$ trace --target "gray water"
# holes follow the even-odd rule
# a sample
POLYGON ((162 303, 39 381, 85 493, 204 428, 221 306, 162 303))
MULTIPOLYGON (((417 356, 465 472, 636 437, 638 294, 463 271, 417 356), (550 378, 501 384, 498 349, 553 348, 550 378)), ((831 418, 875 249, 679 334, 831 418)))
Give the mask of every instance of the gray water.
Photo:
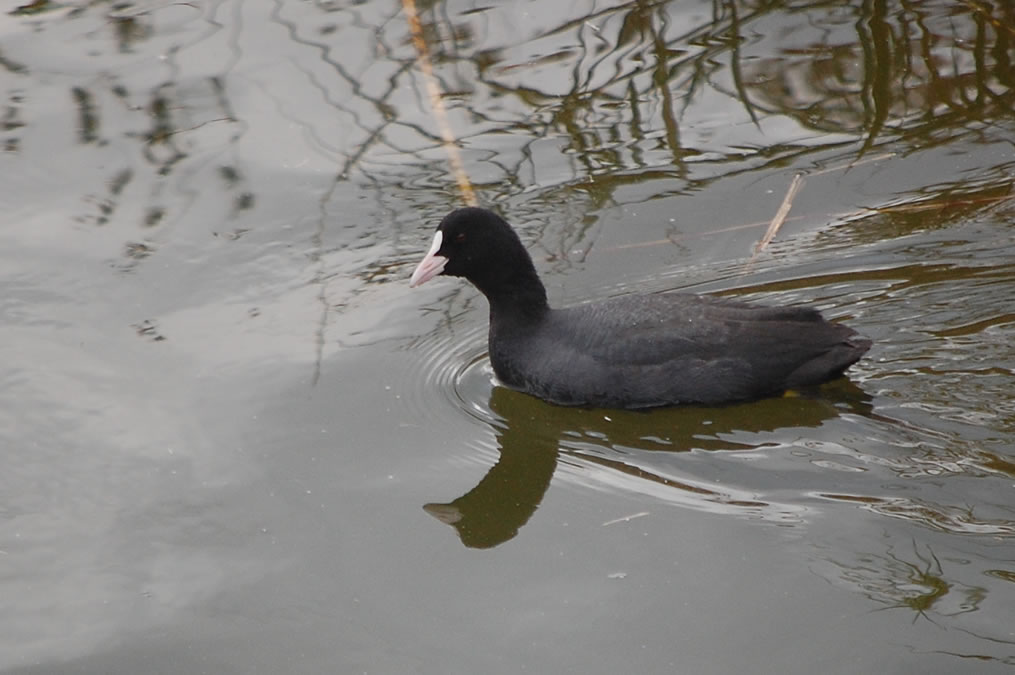
POLYGON ((485 353, 486 301, 460 279, 441 279, 410 291, 407 280, 441 216, 462 203, 399 2, 233 2, 10 4, 0 16, 0 332, 0 671, 7 673, 1004 673, 1015 663, 1015 113, 1015 17, 1006 3, 438 2, 418 6, 427 48, 467 175, 483 204, 500 210, 520 231, 557 305, 637 292, 712 292, 764 303, 813 305, 876 341, 867 358, 819 393, 716 408, 679 408, 642 413, 558 408, 496 385, 485 353), (757 246, 797 174, 804 181, 771 245, 757 246))

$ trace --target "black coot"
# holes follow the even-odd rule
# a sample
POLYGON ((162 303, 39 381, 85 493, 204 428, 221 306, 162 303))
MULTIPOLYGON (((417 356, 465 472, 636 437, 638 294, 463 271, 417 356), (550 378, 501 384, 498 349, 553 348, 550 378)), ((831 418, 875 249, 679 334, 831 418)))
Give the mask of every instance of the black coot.
POLYGON ((717 404, 776 395, 788 389, 816 385, 839 376, 868 350, 872 342, 846 326, 825 321, 816 309, 803 307, 770 308, 708 296, 672 293, 628 296, 561 309, 551 309, 531 258, 513 229, 498 215, 480 208, 462 208, 449 213, 438 226, 431 248, 412 274, 410 286, 417 286, 440 274, 465 277, 487 297, 490 307, 489 352, 495 373, 503 384, 556 404, 617 408, 644 408, 688 403, 717 404))

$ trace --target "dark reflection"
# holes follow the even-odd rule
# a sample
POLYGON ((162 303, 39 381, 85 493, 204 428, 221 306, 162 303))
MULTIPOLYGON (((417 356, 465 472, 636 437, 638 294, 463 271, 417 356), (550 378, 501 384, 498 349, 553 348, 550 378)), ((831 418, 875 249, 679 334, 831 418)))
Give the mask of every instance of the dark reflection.
POLYGON ((491 548, 514 537, 537 509, 549 485, 557 464, 557 442, 547 421, 530 415, 526 408, 528 396, 496 387, 489 405, 504 419, 495 427, 500 449, 500 458, 475 487, 449 504, 430 503, 423 507, 427 512, 456 529, 464 545, 471 548, 491 548))
MULTIPOLYGON (((888 545, 883 552, 862 552, 849 562, 829 560, 828 576, 855 588, 880 606, 880 611, 897 611, 910 614, 912 622, 927 621, 943 629, 954 628, 978 638, 1002 644, 1015 645, 1014 641, 955 627, 954 619, 965 614, 981 611, 988 595, 988 588, 982 585, 963 583, 960 579, 969 561, 950 559, 938 555, 929 544, 918 544, 914 539, 908 547, 888 545)), ((1015 662, 1012 658, 999 659, 983 654, 966 654, 956 651, 949 651, 944 653, 987 661, 1015 662)), ((1011 575, 998 575, 996 570, 985 570, 984 574, 1011 581, 1011 575)))
POLYGON ((84 144, 95 142, 98 138, 98 118, 94 101, 91 92, 81 87, 72 87, 71 92, 78 111, 78 133, 79 141, 84 144))
POLYGON ((32 0, 8 12, 12 16, 25 16, 38 14, 57 9, 63 6, 62 3, 51 2, 48 0, 32 0))
POLYGON ((513 189, 526 184, 525 177, 539 173, 531 147, 543 138, 565 138, 565 152, 574 157, 572 181, 562 189, 583 195, 596 207, 617 203, 617 190, 631 184, 674 179, 696 186, 718 177, 692 170, 688 160, 720 166, 721 176, 741 172, 750 154, 763 161, 748 168, 752 171, 786 164, 786 160, 841 147, 848 154, 861 155, 878 146, 932 147, 966 134, 982 134, 982 125, 1012 119, 1015 108, 1015 9, 1011 3, 959 3, 950 5, 874 0, 852 3, 798 3, 740 0, 713 0, 711 12, 688 16, 684 4, 635 0, 567 16, 526 41, 534 45, 553 36, 566 36, 566 46, 518 64, 511 49, 489 47, 485 28, 475 20, 480 11, 450 17, 441 2, 419 9, 435 64, 455 75, 453 96, 480 122, 516 133, 516 124, 499 120, 498 109, 484 110, 470 105, 472 95, 487 91, 495 98, 506 97, 532 112, 525 127, 530 139, 515 165, 493 158, 507 175, 499 183, 513 189), (792 118, 801 128, 840 135, 824 141, 720 149, 700 147, 698 138, 680 129, 695 120, 694 109, 711 89, 730 96, 757 127, 774 118, 792 118), (777 26, 786 39, 769 45, 771 26, 777 26), (570 78, 538 77, 538 73, 570 70, 570 78), (522 69, 535 77, 518 77, 522 69))
POLYGON ((938 556, 928 544, 922 547, 915 541, 911 543, 911 552, 890 545, 884 553, 868 553, 849 564, 836 563, 842 580, 858 587, 871 599, 889 609, 901 609, 912 613, 912 620, 925 619, 936 623, 935 614, 940 619, 976 611, 987 595, 986 588, 960 584, 944 569, 938 556))
POLYGON ((134 45, 150 37, 153 31, 149 24, 141 20, 139 16, 128 15, 126 16, 111 16, 110 20, 119 49, 123 53, 129 52, 133 49, 134 45))
POLYGON ((752 450, 757 444, 745 444, 724 438, 736 432, 758 433, 788 427, 816 427, 844 412, 867 414, 871 409, 870 398, 844 378, 808 395, 776 398, 719 408, 683 407, 641 412, 556 407, 504 387, 494 387, 488 405, 499 419, 493 424, 500 451, 499 460, 473 489, 450 503, 431 503, 424 506, 425 511, 457 530, 463 544, 471 548, 491 548, 514 537, 535 512, 549 486, 560 456, 695 494, 700 499, 751 508, 764 508, 764 502, 733 499, 726 494, 663 476, 625 460, 623 455, 639 451, 752 450), (581 447, 592 445, 596 453, 581 447))
POLYGON ((949 9, 879 0, 867 0, 849 11, 854 12, 854 35, 836 28, 834 12, 826 16, 827 39, 788 48, 778 55, 745 63, 744 70, 754 98, 765 110, 794 117, 803 125, 823 131, 863 133, 865 148, 904 132, 907 144, 937 143, 966 126, 984 118, 1011 117, 1015 94, 1015 72, 1012 68, 1013 34, 1012 4, 967 3, 949 9))

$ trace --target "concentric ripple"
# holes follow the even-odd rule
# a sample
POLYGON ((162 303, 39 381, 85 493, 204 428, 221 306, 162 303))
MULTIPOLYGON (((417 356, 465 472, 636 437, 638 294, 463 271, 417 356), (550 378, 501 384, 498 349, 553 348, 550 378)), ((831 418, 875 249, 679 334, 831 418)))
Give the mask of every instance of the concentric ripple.
POLYGON ((403 381, 399 387, 409 415, 416 423, 426 423, 460 416, 484 426, 498 423, 498 417, 490 410, 489 402, 494 384, 494 374, 487 355, 486 322, 476 321, 467 326, 439 326, 409 345, 408 349, 413 353, 412 366, 402 374, 403 381))

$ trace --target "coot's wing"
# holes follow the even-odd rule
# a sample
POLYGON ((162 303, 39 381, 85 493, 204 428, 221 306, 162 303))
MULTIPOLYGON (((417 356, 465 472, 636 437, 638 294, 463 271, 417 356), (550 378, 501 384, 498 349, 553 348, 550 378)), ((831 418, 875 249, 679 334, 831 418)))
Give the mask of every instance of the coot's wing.
POLYGON ((771 308, 706 296, 666 295, 624 297, 556 312, 540 339, 545 382, 561 392, 551 398, 573 397, 580 404, 638 407, 686 402, 710 403, 759 397, 791 387, 820 383, 840 373, 863 354, 870 344, 848 327, 824 321, 816 310, 809 308, 771 308), (558 361, 560 377, 548 361, 558 361))
POLYGON ((782 352, 780 346, 788 342, 791 350, 797 343, 840 339, 842 330, 852 333, 849 329, 825 323, 815 309, 803 307, 777 308, 754 305, 711 296, 680 294, 661 294, 623 297, 554 311, 547 331, 556 342, 606 362, 616 364, 649 365, 663 363, 679 356, 703 358, 720 358, 731 355, 743 355, 772 348, 782 352), (833 326, 831 335, 826 335, 829 326, 833 326))

